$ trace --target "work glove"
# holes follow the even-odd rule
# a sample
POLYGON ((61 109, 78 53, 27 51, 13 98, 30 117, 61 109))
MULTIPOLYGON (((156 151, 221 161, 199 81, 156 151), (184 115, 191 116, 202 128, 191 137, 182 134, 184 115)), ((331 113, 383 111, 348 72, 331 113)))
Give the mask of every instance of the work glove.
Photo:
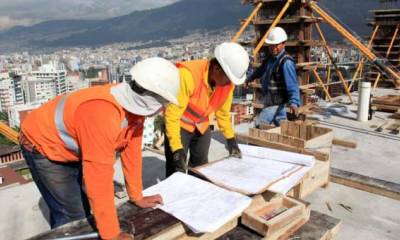
POLYGON ((173 154, 173 158, 174 164, 178 170, 179 171, 183 171, 181 172, 187 173, 188 167, 186 163, 186 159, 187 157, 183 149, 177 149, 173 154))
POLYGON ((290 113, 296 117, 300 116, 299 115, 299 111, 298 107, 294 104, 292 104, 288 107, 290 108, 290 113))
POLYGON ((289 121, 293 121, 302 120, 298 117, 300 117, 299 112, 299 110, 297 106, 293 104, 292 103, 289 107, 289 112, 287 114, 287 118, 289 121))
POLYGON ((227 139, 227 142, 229 154, 231 157, 242 158, 242 155, 237 143, 236 139, 233 137, 234 138, 227 139))

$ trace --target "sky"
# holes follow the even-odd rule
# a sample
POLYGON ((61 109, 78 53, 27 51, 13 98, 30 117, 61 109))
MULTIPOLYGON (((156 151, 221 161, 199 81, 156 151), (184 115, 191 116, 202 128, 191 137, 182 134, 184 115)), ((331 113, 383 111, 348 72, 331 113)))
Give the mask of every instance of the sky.
POLYGON ((31 25, 45 20, 66 19, 103 19, 127 14, 133 11, 138 10, 149 9, 164 6, 179 0, 0 0, 0 31, 17 25, 31 25))

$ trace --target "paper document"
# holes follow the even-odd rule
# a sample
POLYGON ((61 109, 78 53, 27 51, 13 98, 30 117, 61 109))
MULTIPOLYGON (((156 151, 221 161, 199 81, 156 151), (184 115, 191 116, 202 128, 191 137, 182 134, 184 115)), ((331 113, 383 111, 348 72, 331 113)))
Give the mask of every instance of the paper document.
POLYGON ((192 176, 177 172, 163 181, 143 191, 145 196, 156 194, 161 194, 165 205, 157 207, 174 216, 186 224, 193 232, 198 233, 214 232, 232 219, 239 216, 251 203, 251 198, 238 193, 226 190, 215 185, 192 176))
POLYGON ((232 190, 248 195, 261 193, 267 190, 279 193, 285 194, 300 181, 303 176, 311 169, 315 161, 314 157, 306 155, 260 147, 244 145, 239 145, 242 152, 242 159, 234 158, 229 158, 196 168, 195 171, 201 174, 216 184, 226 188, 232 190))

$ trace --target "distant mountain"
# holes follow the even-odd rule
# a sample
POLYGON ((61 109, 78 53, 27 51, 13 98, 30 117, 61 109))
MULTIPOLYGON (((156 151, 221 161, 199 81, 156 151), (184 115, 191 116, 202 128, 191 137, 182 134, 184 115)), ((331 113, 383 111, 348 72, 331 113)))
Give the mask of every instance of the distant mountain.
MULTIPOLYGON (((183 36, 197 30, 215 30, 225 28, 239 28, 239 20, 248 16, 253 7, 240 5, 240 0, 182 0, 173 4, 160 8, 142 11, 135 11, 130 14, 104 20, 62 20, 45 22, 29 27, 16 27, 0 34, 0 50, 9 50, 9 46, 25 47, 29 46, 37 48, 46 47, 93 46, 119 42, 146 40, 165 40, 183 36)), ((320 0, 320 5, 328 9, 362 37, 369 34, 371 30, 366 25, 369 9, 379 8, 379 2, 375 0, 320 0)), ((327 39, 336 40, 341 38, 332 31, 326 31, 327 39)))
POLYGON ((163 7, 155 9, 140 11, 135 11, 130 14, 119 17, 96 21, 83 21, 75 20, 71 21, 67 20, 63 21, 50 21, 38 24, 31 27, 17 27, 0 34, 0 48, 2 43, 17 41, 20 46, 32 45, 39 47, 80 46, 78 45, 93 46, 118 42, 136 41, 143 40, 162 40, 180 37, 197 30, 211 30, 234 27, 239 25, 239 19, 249 14, 251 10, 251 6, 245 6, 241 5, 239 0, 182 0, 173 4, 163 7))

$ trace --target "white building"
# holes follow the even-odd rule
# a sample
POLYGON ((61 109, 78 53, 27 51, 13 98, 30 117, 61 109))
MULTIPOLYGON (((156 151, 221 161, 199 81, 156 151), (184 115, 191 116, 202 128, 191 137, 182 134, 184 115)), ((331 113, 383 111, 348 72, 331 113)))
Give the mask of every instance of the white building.
POLYGON ((39 81, 48 82, 52 81, 50 80, 54 80, 55 85, 55 89, 56 95, 62 94, 67 92, 66 79, 66 70, 64 64, 61 63, 56 61, 50 61, 49 63, 41 66, 39 68, 37 71, 32 71, 32 76, 36 77, 39 81))
POLYGON ((14 80, 9 77, 7 72, 7 74, 1 74, 0 77, 0 111, 4 111, 7 112, 10 107, 14 105, 15 101, 14 84, 14 80))
POLYGON ((46 79, 34 77, 31 76, 26 79, 28 80, 24 82, 24 86, 25 98, 27 103, 37 103, 41 104, 46 102, 52 99, 57 95, 56 88, 56 79, 46 79))
POLYGON ((13 77, 13 82, 14 100, 14 104, 12 105, 17 105, 24 104, 25 102, 23 90, 23 77, 18 75, 17 75, 13 77))

